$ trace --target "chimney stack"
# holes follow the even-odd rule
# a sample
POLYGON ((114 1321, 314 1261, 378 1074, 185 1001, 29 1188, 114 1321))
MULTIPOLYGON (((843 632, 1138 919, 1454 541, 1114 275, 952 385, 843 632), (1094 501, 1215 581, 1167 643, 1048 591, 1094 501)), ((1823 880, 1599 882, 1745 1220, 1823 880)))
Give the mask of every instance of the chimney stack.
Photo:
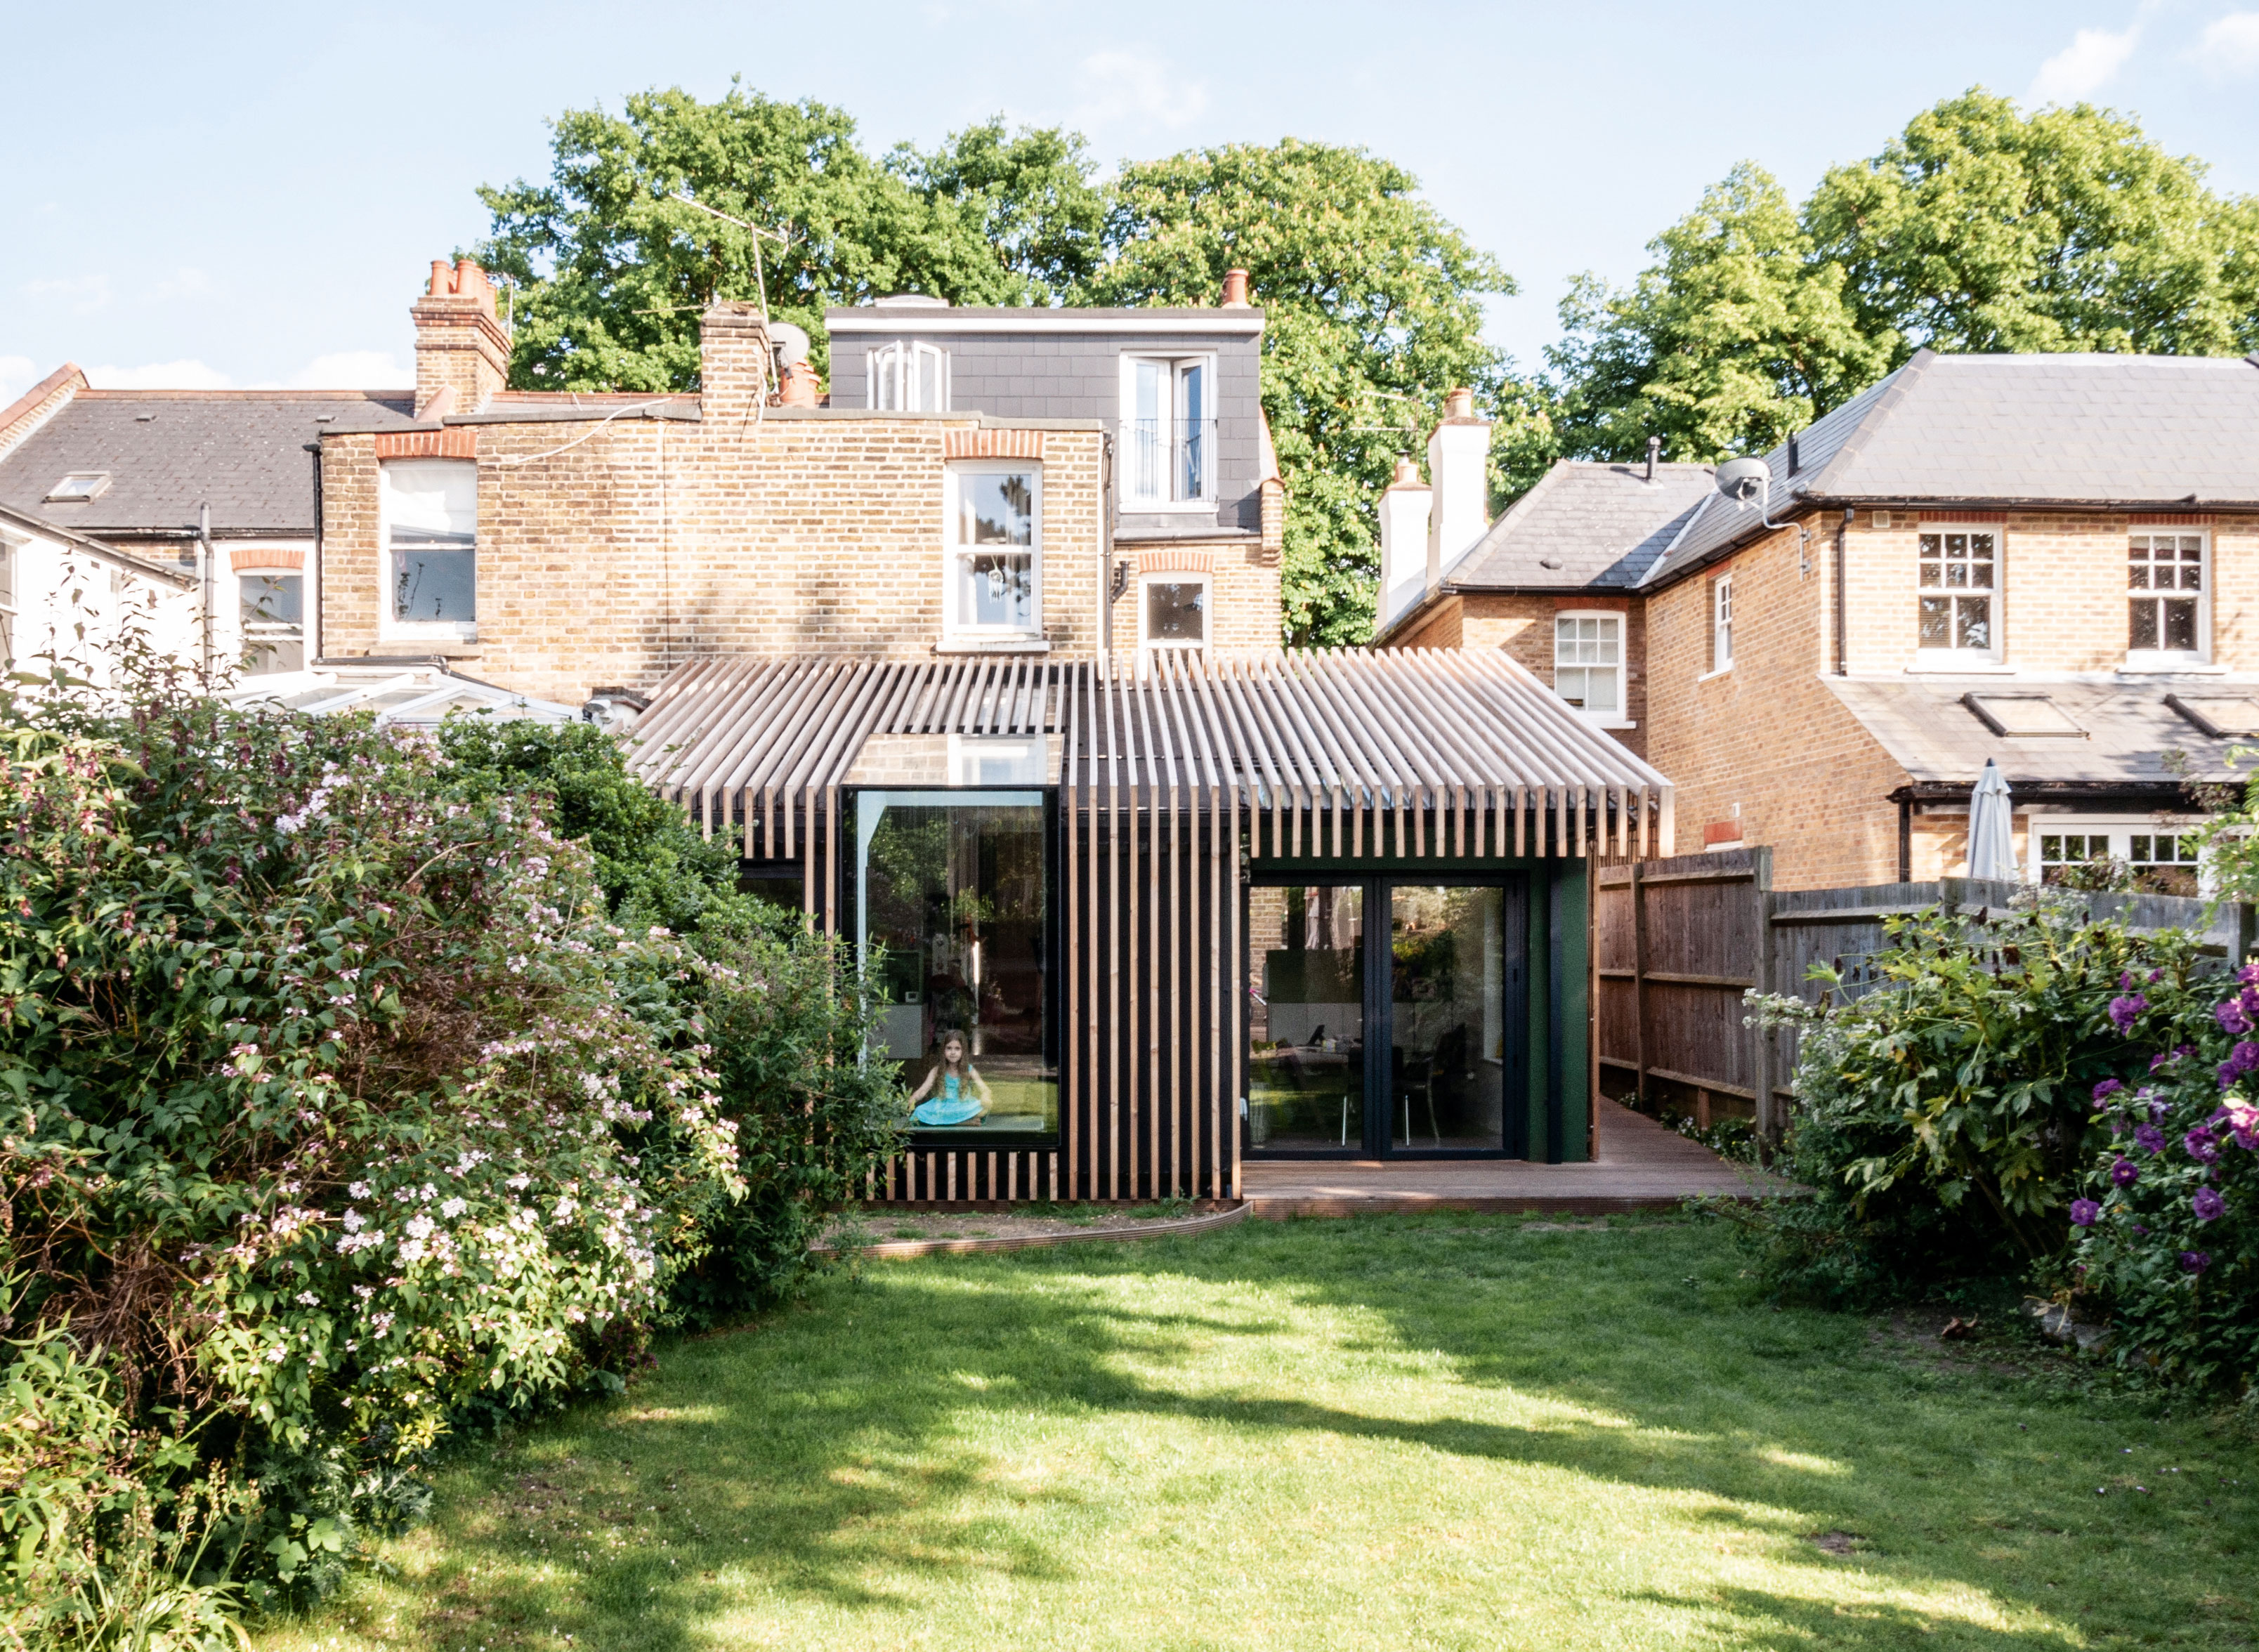
POLYGON ((1244 267, 1227 270, 1224 278, 1222 299, 1222 308, 1251 308, 1249 294, 1249 274, 1244 267))
POLYGON ((1381 497, 1379 512, 1381 578, 1378 618, 1379 625, 1385 627, 1420 601, 1427 590, 1429 521, 1432 491, 1420 478, 1416 462, 1407 455, 1397 459, 1393 480, 1381 497))
MULTIPOLYGON (((766 402, 774 378, 772 339, 758 305, 749 302, 724 301, 712 303, 701 318, 701 418, 707 423, 750 420, 766 402)), ((813 373, 809 374, 809 406, 813 404, 813 373)))
POLYGON ((511 341, 497 318, 494 288, 484 271, 467 257, 451 264, 445 260, 433 260, 427 292, 410 307, 416 331, 417 387, 415 414, 419 418, 478 412, 506 384, 511 341))
POLYGON ((1461 387, 1447 394, 1445 416, 1429 438, 1428 447, 1429 474, 1433 489, 1433 504, 1429 513, 1425 583, 1430 589, 1440 583, 1445 568, 1475 544, 1487 528, 1487 459, 1490 443, 1489 422, 1474 415, 1472 390, 1461 387))

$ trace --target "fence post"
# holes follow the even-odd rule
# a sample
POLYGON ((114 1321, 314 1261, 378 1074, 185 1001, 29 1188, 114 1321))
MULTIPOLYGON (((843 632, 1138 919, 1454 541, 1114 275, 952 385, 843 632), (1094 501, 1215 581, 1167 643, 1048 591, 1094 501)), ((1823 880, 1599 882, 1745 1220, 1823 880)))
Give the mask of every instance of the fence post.
POLYGON ((1646 1043, 1646 979, 1648 962, 1643 862, 1633 861, 1628 889, 1631 906, 1633 940, 1633 996, 1635 1079, 1635 1095, 1637 1104, 1643 1109, 1649 1099, 1647 1090, 1648 1072, 1646 1043))
MULTIPOLYGON (((1774 992, 1774 901, 1771 880, 1771 849, 1762 845, 1752 851, 1752 890, 1757 918, 1757 960, 1752 972, 1758 993, 1768 993, 1774 992)), ((1774 1043, 1771 1031, 1761 1025, 1750 1029, 1755 1039, 1756 1128, 1760 1136, 1771 1140, 1778 1135, 1773 1071, 1774 1043)))

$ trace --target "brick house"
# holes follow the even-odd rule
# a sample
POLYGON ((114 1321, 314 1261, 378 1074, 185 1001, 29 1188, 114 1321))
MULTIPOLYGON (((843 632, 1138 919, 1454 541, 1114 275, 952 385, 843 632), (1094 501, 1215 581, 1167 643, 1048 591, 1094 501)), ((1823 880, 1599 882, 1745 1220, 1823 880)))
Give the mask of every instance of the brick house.
POLYGON ((1586 883, 1593 854, 1659 847, 1671 830, 1671 788, 1635 755, 1585 723, 1510 659, 1279 652, 1281 491, 1258 400, 1262 317, 1236 272, 1214 306, 1132 310, 967 310, 901 298, 827 315, 835 378, 826 398, 807 368, 805 338, 739 303, 703 314, 697 392, 599 395, 505 388, 510 343, 481 271, 438 263, 417 303, 417 391, 321 426, 317 650, 328 669, 431 657, 538 701, 573 703, 626 732, 638 769, 707 829, 740 837, 747 881, 867 948, 887 995, 886 1052, 938 1086, 944 1037, 960 1032, 982 1085, 928 1089, 913 1144, 873 1194, 901 1199, 1125 1198, 1233 1193, 1244 1155, 1585 1157, 1591 1141, 1586 883))
POLYGON ((1990 758, 2014 794, 2020 857, 2028 875, 2051 876, 2099 854, 2128 862, 2148 887, 2192 888, 2189 780, 2227 777, 2232 747, 2259 734, 2259 360, 2098 355, 1941 356, 1924 350, 1896 373, 1795 435, 1729 498, 1708 466, 1645 464, 1560 464, 1494 523, 1479 522, 1479 447, 1458 454, 1448 419, 1429 447, 1430 487, 1403 473, 1383 502, 1384 587, 1379 646, 1504 649, 1670 776, 1704 844, 1769 844, 1778 888, 1871 884, 1956 874, 1965 861, 1968 792, 1990 758))

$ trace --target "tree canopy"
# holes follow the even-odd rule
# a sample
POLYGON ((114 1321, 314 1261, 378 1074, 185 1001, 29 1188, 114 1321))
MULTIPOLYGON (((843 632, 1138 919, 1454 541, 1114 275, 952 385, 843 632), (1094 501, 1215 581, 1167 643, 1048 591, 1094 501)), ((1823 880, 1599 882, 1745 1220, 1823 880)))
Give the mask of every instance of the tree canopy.
POLYGON ((1635 459, 1656 433, 1672 459, 1709 459, 1768 447, 1927 346, 1956 351, 2117 351, 2227 354, 2259 346, 2259 201, 2211 193, 2202 161, 2169 154, 2127 117, 2085 104, 2023 114, 2011 100, 1976 89, 1921 113, 1875 158, 1831 169, 1799 209, 1764 169, 1746 162, 1707 192, 1699 208, 1649 245, 1657 262, 1624 289, 1583 276, 1561 306, 1564 340, 1548 353, 1562 450, 1584 458, 1635 459))

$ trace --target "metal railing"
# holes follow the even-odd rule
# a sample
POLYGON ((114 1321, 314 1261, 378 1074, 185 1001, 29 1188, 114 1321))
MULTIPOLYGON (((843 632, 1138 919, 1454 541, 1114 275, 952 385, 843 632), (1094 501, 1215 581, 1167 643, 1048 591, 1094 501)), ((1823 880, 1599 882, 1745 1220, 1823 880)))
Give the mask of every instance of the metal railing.
POLYGON ((1193 421, 1131 420, 1125 424, 1122 435, 1122 495, 1127 504, 1197 502, 1215 497, 1215 460, 1217 450, 1214 419, 1193 421))

